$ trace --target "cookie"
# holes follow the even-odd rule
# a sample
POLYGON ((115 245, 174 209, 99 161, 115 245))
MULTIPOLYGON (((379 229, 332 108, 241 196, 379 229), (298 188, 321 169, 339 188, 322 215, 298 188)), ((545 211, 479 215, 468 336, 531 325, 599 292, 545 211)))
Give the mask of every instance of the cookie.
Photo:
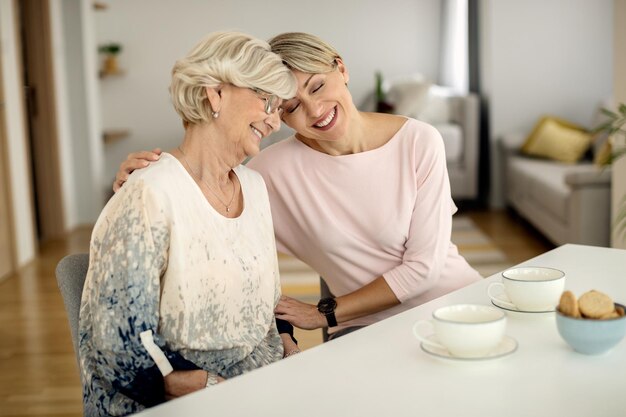
POLYGON ((597 319, 609 314, 614 311, 614 304, 612 299, 607 295, 596 290, 592 290, 587 292, 580 297, 578 304, 581 314, 586 317, 597 319))
POLYGON ((601 317, 600 319, 603 320, 618 318, 620 317, 619 313, 615 310, 610 313, 601 317))
POLYGON ((621 306, 617 306, 616 305, 615 310, 618 314, 621 317, 625 315, 625 311, 623 307, 621 306))
POLYGON ((577 318, 581 316, 580 313, 577 300, 575 295, 570 291, 565 291, 562 295, 558 307, 559 311, 563 314, 568 316, 577 318))

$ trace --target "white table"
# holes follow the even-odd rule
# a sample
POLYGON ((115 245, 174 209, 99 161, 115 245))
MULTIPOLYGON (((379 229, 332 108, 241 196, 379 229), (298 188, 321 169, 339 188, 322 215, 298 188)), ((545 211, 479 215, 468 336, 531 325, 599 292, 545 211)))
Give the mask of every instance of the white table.
MULTIPOLYGON (((433 358, 422 351, 411 330, 414 321, 430 317, 433 310, 441 306, 460 303, 491 304, 486 292, 489 283, 500 278, 497 274, 482 281, 344 337, 219 385, 145 411, 145 416, 352 416, 494 416, 511 417, 518 416, 583 417, 626 416, 626 339, 604 356, 587 356, 575 352, 559 337, 553 314, 508 314, 507 334, 519 342, 519 349, 510 356, 488 361, 462 362, 433 358)), ((519 265, 550 266, 566 272, 566 288, 579 295, 591 289, 603 291, 622 303, 626 302, 626 251, 577 245, 565 245, 519 265)))

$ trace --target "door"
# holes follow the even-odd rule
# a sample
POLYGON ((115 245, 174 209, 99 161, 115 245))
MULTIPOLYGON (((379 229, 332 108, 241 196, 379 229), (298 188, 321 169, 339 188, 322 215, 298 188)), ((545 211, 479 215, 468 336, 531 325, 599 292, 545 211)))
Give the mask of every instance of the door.
POLYGON ((52 51, 48 0, 19 0, 19 7, 23 62, 30 150, 32 158, 33 183, 37 230, 39 242, 63 236, 65 232, 61 188, 55 105, 52 51))

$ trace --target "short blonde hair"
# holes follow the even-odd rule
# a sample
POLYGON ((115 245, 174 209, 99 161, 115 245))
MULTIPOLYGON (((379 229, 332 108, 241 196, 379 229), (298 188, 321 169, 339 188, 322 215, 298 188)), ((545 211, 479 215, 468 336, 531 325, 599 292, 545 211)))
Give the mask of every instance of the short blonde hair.
POLYGON ((172 70, 172 81, 169 89, 174 108, 181 117, 185 125, 211 121, 211 108, 206 95, 205 87, 216 87, 223 83, 227 83, 240 87, 259 89, 287 100, 295 95, 297 89, 295 77, 283 63, 279 56, 272 52, 267 42, 239 32, 216 32, 209 35, 195 46, 186 57, 177 61, 172 70))
POLYGON ((313 35, 300 32, 290 32, 277 35, 269 40, 272 51, 280 55, 284 62, 289 68, 308 73, 326 73, 336 69, 336 59, 342 59, 338 52, 330 45, 321 39, 313 35))

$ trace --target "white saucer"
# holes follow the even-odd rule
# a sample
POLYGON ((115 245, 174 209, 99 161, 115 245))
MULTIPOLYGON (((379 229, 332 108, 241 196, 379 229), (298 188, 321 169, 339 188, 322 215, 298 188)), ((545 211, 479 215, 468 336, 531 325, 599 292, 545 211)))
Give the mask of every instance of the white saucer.
MULTIPOLYGON (((555 309, 536 311, 532 311, 522 310, 516 307, 512 307, 507 305, 502 304, 499 300, 491 298, 491 303, 495 306, 504 310, 520 313, 535 313, 533 314, 542 313, 552 313, 556 310, 555 309)), ((505 297, 502 293, 501 297, 505 297)), ((507 300, 503 300, 501 301, 505 301, 507 300)))
MULTIPOLYGON (((450 360, 465 361, 476 361, 489 360, 503 357, 514 353, 518 347, 518 342, 513 338, 505 335, 502 341, 492 352, 480 357, 460 357, 451 355, 446 349, 434 347, 421 342, 421 349, 428 354, 436 357, 450 360)), ((428 340, 436 341, 435 334, 427 337, 428 340)))

